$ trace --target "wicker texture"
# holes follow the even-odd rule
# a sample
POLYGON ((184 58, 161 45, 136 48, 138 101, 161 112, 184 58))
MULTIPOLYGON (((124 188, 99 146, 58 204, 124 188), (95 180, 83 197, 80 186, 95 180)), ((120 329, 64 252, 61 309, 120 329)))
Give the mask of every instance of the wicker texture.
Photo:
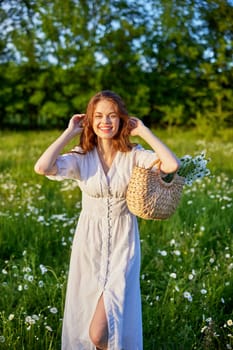
POLYGON ((129 210, 135 215, 143 219, 160 220, 169 218, 175 211, 180 200, 184 183, 184 178, 176 174, 174 176, 171 182, 168 183, 162 180, 159 169, 155 170, 152 169, 155 164, 160 162, 156 160, 148 169, 136 166, 135 165, 127 190, 126 199, 129 210))

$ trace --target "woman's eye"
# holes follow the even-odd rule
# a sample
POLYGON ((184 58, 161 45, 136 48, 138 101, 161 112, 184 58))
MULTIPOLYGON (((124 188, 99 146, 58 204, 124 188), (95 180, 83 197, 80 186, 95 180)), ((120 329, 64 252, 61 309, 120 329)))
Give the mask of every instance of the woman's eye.
MULTIPOLYGON (((113 119, 118 118, 118 115, 116 114, 110 114, 105 117, 108 119, 113 119)), ((103 118, 104 118, 104 116, 97 114, 98 115, 94 115, 94 118, 99 120, 103 118)))

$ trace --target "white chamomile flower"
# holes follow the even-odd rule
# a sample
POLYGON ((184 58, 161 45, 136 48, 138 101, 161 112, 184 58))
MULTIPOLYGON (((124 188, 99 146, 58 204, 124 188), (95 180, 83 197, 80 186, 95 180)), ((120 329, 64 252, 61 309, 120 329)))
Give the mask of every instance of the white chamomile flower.
POLYGON ((194 181, 199 180, 206 176, 210 175, 210 171, 207 167, 207 164, 210 160, 205 158, 205 153, 204 151, 194 157, 187 155, 183 156, 180 160, 181 164, 177 174, 185 178, 185 184, 189 185, 190 186, 192 185, 194 181))

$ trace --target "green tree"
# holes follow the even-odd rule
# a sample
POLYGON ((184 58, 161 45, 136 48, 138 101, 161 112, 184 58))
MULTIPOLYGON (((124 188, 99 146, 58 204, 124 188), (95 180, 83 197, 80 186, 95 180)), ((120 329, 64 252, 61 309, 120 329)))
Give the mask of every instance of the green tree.
MULTIPOLYGON (((200 69, 201 73, 200 77, 206 88, 201 100, 201 108, 200 108, 202 123, 207 123, 213 132, 217 132, 227 125, 229 125, 233 112, 233 92, 232 88, 233 74, 233 66, 232 62, 233 54, 233 48, 232 44, 233 40, 233 24, 230 19, 233 15, 233 7, 226 1, 209 1, 204 11, 200 7, 200 12, 206 28, 204 39, 208 44, 205 53, 205 61, 200 64, 200 69), (203 120, 203 115, 205 116, 204 121, 203 120)), ((201 125, 200 114, 196 117, 195 121, 197 125, 201 125)))
POLYGON ((131 113, 142 117, 149 123, 157 123, 169 125, 202 125, 204 129, 210 124, 215 129, 232 122, 232 77, 233 73, 232 56, 232 42, 233 30, 232 26, 233 8, 232 2, 225 0, 146 0, 111 0, 107 2, 103 0, 47 0, 2 0, 0 11, 0 125, 18 125, 31 127, 44 126, 63 126, 72 113, 84 111, 87 102, 91 95, 100 89, 113 89, 124 97, 131 113))

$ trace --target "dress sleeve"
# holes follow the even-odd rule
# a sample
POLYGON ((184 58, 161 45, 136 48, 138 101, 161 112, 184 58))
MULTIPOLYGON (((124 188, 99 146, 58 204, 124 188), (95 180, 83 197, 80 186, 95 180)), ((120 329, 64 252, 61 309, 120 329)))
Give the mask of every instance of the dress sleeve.
POLYGON ((48 176, 45 176, 51 180, 63 181, 61 180, 68 179, 79 180, 80 176, 79 168, 78 163, 78 154, 72 153, 68 153, 59 156, 56 161, 57 169, 57 174, 55 175, 46 175, 48 176))
MULTIPOLYGON (((149 150, 144 149, 141 145, 137 145, 134 150, 135 152, 135 165, 146 168, 149 168, 153 162, 159 159, 157 154, 155 151, 149 150)), ((155 169, 156 168, 159 166, 155 165, 155 169)))

